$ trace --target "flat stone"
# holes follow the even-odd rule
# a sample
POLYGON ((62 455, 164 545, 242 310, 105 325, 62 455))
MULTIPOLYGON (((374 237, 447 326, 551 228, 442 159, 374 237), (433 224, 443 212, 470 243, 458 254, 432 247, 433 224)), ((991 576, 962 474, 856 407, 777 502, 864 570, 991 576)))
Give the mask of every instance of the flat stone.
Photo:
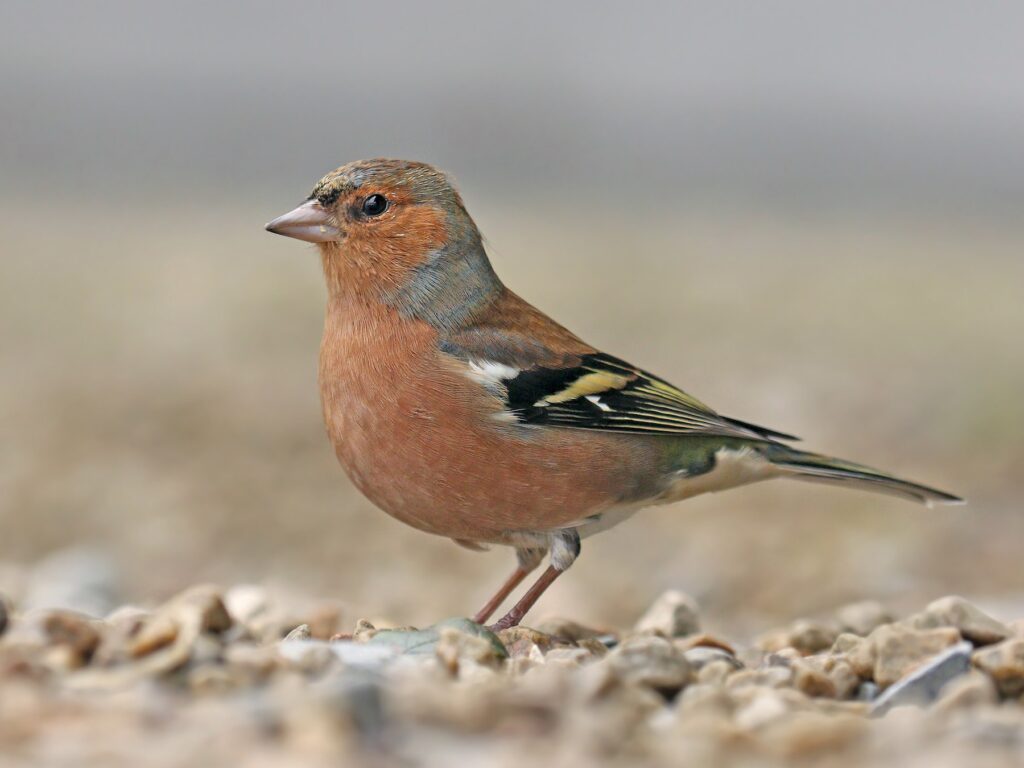
POLYGON ((976 651, 973 656, 973 664, 991 677, 1000 693, 1005 698, 1017 698, 1024 694, 1024 638, 1014 638, 976 651))
POLYGON ((397 629, 377 629, 372 627, 372 636, 368 630, 361 633, 367 639, 363 640, 358 626, 355 639, 369 643, 390 647, 405 655, 434 655, 443 630, 453 629, 473 637, 478 637, 485 640, 497 658, 507 658, 508 653, 498 636, 483 626, 464 618, 451 618, 422 629, 409 628, 397 629))
POLYGON ((965 674, 970 666, 972 646, 966 642, 961 642, 935 655, 926 662, 915 667, 910 673, 891 685, 874 701, 870 711, 874 715, 883 715, 894 707, 913 705, 920 706, 932 703, 938 699, 941 691, 950 681, 965 674))

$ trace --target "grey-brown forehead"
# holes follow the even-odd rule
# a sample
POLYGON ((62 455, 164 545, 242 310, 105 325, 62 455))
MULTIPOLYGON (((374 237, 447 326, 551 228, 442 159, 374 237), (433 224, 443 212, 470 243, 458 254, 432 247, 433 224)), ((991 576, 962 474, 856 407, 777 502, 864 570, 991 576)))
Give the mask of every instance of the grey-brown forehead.
POLYGON ((454 193, 446 175, 426 166, 404 164, 402 165, 357 165, 344 167, 328 174, 316 185, 310 195, 310 199, 315 197, 325 204, 331 204, 341 196, 375 183, 407 187, 418 197, 427 200, 448 197, 454 193))
POLYGON ((342 195, 358 189, 366 181, 367 173, 361 170, 349 170, 345 172, 333 172, 320 180, 309 195, 309 199, 317 198, 324 204, 330 204, 334 202, 342 195))

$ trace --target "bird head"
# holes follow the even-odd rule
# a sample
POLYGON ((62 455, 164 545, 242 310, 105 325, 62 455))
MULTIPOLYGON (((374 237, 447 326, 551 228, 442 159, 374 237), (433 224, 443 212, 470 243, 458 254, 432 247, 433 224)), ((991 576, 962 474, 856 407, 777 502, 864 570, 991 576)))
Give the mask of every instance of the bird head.
POLYGON ((406 314, 432 320, 443 320, 442 314, 455 312, 500 286, 486 256, 478 230, 446 174, 424 163, 387 159, 351 162, 327 174, 316 184, 304 204, 266 224, 267 231, 318 244, 332 291, 384 300, 406 314))

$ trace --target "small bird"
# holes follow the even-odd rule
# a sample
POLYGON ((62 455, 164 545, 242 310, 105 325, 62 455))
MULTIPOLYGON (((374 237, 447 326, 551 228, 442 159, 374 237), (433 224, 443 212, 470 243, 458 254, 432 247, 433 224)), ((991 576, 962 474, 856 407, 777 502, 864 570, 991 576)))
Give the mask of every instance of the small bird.
POLYGON ((477 228, 448 176, 425 163, 377 158, 347 164, 321 178, 302 205, 265 225, 268 231, 317 244, 329 292, 319 362, 319 384, 325 425, 338 459, 356 487, 378 507, 404 523, 479 551, 494 543, 515 549, 516 569, 473 619, 483 625, 549 553, 549 567, 491 629, 516 626, 540 596, 579 556, 582 539, 622 522, 640 509, 779 476, 874 490, 930 504, 961 502, 956 496, 854 463, 789 447, 793 436, 722 415, 670 383, 630 363, 592 347, 504 286, 493 270, 477 228))

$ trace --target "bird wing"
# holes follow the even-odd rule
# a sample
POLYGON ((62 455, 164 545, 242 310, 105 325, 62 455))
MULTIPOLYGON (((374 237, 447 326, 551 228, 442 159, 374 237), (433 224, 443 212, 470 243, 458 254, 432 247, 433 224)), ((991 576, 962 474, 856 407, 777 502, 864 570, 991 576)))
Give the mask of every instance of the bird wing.
POLYGON ((722 436, 764 440, 797 440, 793 436, 720 415, 701 401, 662 379, 618 358, 594 350, 568 335, 563 344, 539 347, 536 337, 524 337, 505 331, 478 328, 454 338, 442 345, 442 351, 459 358, 468 367, 467 374, 477 379, 503 400, 503 414, 527 425, 648 434, 722 436))

